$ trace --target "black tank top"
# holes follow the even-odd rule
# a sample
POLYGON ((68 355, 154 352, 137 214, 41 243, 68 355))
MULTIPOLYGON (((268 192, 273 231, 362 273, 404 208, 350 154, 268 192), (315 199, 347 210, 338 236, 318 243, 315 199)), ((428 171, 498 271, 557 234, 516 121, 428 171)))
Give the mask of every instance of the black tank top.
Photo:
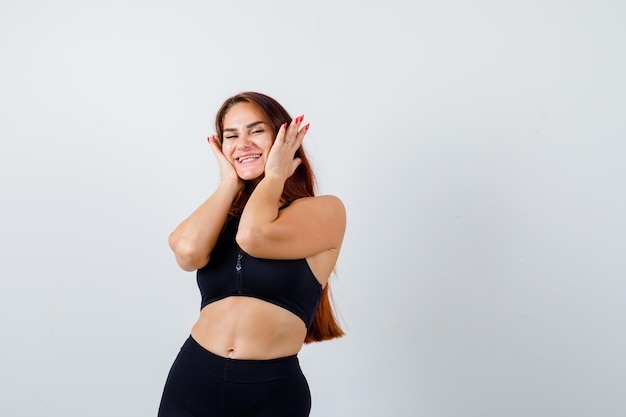
POLYGON ((301 318, 309 330, 317 309, 322 293, 322 287, 313 274, 305 259, 285 260, 276 260, 256 258, 243 252, 238 246, 235 239, 239 219, 229 217, 213 250, 208 264, 197 271, 197 281, 201 295, 201 308, 211 303, 230 296, 243 296, 254 297, 285 308, 301 318))

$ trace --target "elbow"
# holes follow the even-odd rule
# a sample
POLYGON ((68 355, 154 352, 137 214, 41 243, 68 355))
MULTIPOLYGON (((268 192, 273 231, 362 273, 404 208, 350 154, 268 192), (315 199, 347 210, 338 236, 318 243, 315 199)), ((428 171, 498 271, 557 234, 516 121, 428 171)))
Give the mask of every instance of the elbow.
POLYGON ((239 229, 236 235, 235 239, 239 247, 245 252, 253 256, 256 256, 258 245, 263 240, 259 238, 259 234, 252 230, 239 229))
POLYGON ((251 237, 251 233, 249 231, 245 231, 240 229, 241 230, 238 230, 236 235, 235 238, 237 245, 245 252, 250 254, 250 251, 251 247, 250 242, 252 241, 251 237))
POLYGON ((169 244, 175 255, 176 261, 180 268, 186 271, 194 271, 205 266, 209 260, 209 256, 207 253, 203 253, 198 247, 185 240, 176 239, 175 237, 170 236, 169 240, 169 244))

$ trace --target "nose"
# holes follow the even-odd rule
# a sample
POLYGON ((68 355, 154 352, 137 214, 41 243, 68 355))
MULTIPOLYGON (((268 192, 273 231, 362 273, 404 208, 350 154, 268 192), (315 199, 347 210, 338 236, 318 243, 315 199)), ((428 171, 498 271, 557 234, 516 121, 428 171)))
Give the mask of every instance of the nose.
POLYGON ((250 137, 245 133, 244 133, 239 136, 237 143, 237 147, 240 149, 246 149, 250 148, 251 144, 250 137))

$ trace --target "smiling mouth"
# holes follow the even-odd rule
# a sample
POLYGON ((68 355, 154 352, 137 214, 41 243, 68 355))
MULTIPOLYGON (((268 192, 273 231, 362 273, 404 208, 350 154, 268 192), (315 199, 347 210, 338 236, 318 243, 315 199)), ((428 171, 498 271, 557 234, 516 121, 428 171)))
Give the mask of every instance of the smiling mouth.
POLYGON ((261 154, 257 154, 253 155, 249 155, 237 158, 238 163, 243 163, 250 162, 254 160, 259 159, 261 156, 261 154))

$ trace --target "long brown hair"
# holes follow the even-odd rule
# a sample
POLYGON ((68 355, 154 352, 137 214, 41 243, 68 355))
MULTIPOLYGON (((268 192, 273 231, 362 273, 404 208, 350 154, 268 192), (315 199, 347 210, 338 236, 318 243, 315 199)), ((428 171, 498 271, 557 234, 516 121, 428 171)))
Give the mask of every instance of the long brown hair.
MULTIPOLYGON (((264 114, 274 138, 282 124, 291 122, 292 118, 282 105, 272 98, 264 94, 256 92, 242 92, 226 100, 217 112, 215 123, 217 136, 223 140, 223 123, 226 113, 235 105, 239 103, 250 103, 257 106, 264 114)), ((345 334, 338 323, 333 310, 329 282, 323 289, 321 300, 312 324, 307 333, 305 343, 322 341, 340 337, 345 334)), ((281 205, 286 206, 298 198, 315 196, 315 177, 308 159, 302 146, 296 151, 295 156, 300 158, 301 162, 292 176, 286 180, 281 198, 281 205)), ((231 207, 231 215, 236 216, 240 215, 247 201, 254 189, 253 183, 245 180, 245 186, 234 201, 231 207)))

